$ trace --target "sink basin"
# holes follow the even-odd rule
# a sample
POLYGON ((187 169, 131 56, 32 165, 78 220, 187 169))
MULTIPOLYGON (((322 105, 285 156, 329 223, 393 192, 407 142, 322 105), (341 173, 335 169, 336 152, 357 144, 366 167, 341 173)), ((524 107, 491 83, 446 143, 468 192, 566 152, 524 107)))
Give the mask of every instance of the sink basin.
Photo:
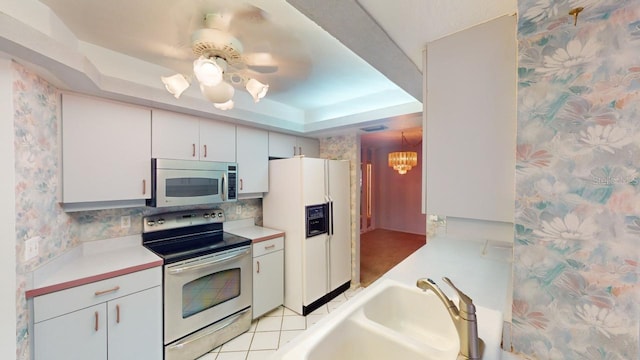
POLYGON ((434 360, 439 359, 436 357, 430 357, 426 354, 422 354, 420 348, 411 343, 407 344, 391 335, 379 328, 368 326, 368 324, 360 322, 356 320, 349 319, 340 323, 334 330, 329 333, 310 349, 305 359, 312 360, 324 360, 328 359, 335 360, 372 359, 417 359, 434 360))
POLYGON ((319 329, 305 341, 301 341, 298 345, 284 351, 285 355, 277 359, 338 360, 366 359, 371 360, 404 359, 427 360, 455 360, 459 350, 459 342, 456 330, 444 306, 434 294, 393 281, 388 281, 378 285, 364 297, 357 298, 344 312, 339 307, 340 316, 332 322, 318 323, 319 329))
POLYGON ((387 328, 399 333, 404 336, 426 344, 435 349, 445 352, 455 350, 456 355, 459 348, 459 341, 456 329, 448 313, 442 303, 433 292, 424 292, 417 288, 411 288, 398 284, 392 284, 385 287, 363 305, 362 312, 366 318, 387 328))

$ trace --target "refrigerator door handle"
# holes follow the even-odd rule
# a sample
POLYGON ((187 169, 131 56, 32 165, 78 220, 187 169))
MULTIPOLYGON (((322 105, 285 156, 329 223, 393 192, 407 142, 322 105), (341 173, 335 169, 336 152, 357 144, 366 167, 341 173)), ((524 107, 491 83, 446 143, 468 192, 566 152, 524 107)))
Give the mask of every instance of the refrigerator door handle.
POLYGON ((330 209, 330 227, 329 232, 330 230, 330 235, 334 235, 334 206, 333 201, 332 199, 329 203, 330 209))

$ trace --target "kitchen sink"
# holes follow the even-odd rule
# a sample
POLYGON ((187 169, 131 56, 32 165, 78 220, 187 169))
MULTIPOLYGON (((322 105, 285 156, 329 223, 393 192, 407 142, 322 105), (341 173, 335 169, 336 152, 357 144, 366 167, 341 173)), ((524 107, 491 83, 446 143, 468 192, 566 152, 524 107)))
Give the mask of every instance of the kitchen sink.
POLYGON ((373 360, 380 359, 417 359, 434 360, 438 358, 428 357, 421 353, 421 349, 415 344, 405 342, 384 331, 384 329, 373 327, 368 324, 351 319, 347 319, 339 324, 335 329, 322 338, 323 339, 310 349, 305 359, 312 360, 324 360, 328 359, 335 360, 369 359, 373 360))
POLYGON ((453 351, 457 354, 459 347, 459 339, 454 325, 447 311, 436 295, 432 292, 424 292, 417 288, 412 288, 399 284, 390 284, 372 297, 362 306, 361 311, 367 319, 410 338, 428 345, 440 351, 453 351))
POLYGON ((289 351, 279 359, 336 360, 366 359, 371 360, 397 359, 436 360, 455 360, 459 350, 459 339, 454 325, 442 303, 432 292, 427 292, 393 281, 387 281, 377 286, 365 297, 358 298, 350 308, 339 316, 339 320, 324 324, 314 336, 289 351))

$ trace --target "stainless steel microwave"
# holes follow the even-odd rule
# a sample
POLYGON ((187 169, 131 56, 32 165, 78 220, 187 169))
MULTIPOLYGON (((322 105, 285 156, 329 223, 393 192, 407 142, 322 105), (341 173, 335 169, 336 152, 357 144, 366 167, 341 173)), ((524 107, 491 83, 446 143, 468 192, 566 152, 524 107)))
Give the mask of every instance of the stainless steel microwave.
POLYGON ((161 207, 208 204, 235 201, 237 200, 237 163, 215 162, 166 159, 154 159, 152 161, 152 198, 146 202, 148 206, 161 207))

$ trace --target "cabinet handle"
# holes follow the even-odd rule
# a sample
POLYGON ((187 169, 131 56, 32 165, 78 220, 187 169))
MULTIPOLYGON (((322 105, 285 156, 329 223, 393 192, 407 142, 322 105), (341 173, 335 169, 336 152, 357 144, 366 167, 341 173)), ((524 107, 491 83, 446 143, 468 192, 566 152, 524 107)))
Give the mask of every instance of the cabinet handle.
POLYGON ((204 148, 204 156, 206 159, 207 155, 207 146, 205 143, 204 148))
POLYGON ((121 288, 118 286, 116 286, 110 289, 97 291, 93 294, 95 294, 95 296, 99 296, 114 292, 119 290, 121 288))
POLYGON ((195 157, 196 155, 196 146, 194 142, 192 145, 192 157, 195 157))
POLYGON ((267 250, 274 249, 276 245, 274 244, 270 244, 272 245, 265 246, 264 249, 267 250))
POLYGON ((256 261, 257 265, 257 273, 260 273, 260 262, 258 261, 256 261))
POLYGON ((301 145, 300 147, 299 145, 298 150, 298 155, 302 155, 301 145))
POLYGON ((146 195, 146 179, 143 179, 142 182, 143 189, 142 194, 145 195, 146 195))
POLYGON ((94 329, 96 333, 99 329, 99 314, 97 311, 94 313, 95 319, 94 323, 95 325, 94 329))
POLYGON ((296 152, 296 147, 294 144, 293 149, 293 154, 294 156, 297 155, 296 152))
POLYGON ((243 179, 240 179, 240 190, 243 190, 243 179))
POLYGON ((116 323, 120 324, 120 308, 119 304, 117 305, 116 306, 116 323))

